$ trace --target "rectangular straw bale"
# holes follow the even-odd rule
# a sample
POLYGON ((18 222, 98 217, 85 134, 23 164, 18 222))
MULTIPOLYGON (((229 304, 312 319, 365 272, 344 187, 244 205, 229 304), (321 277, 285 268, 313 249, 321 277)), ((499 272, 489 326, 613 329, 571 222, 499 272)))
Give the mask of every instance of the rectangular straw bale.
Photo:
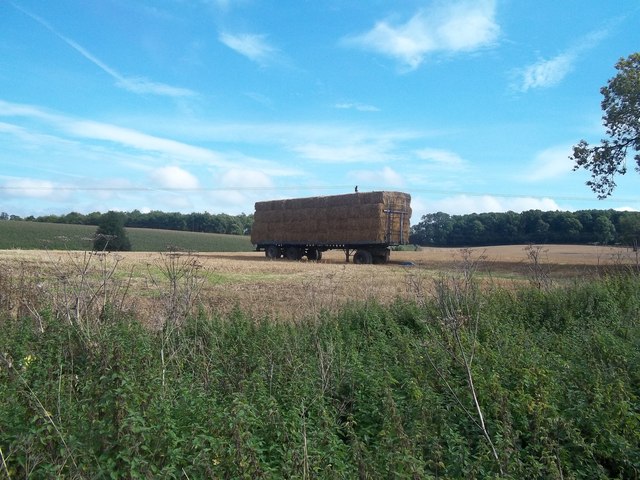
POLYGON ((326 198, 325 205, 328 208, 332 208, 342 206, 344 205, 344 195, 336 195, 334 196, 330 196, 326 198))
POLYGON ((401 192, 363 192, 352 194, 256 202, 252 235, 252 243, 270 242, 293 243, 297 242, 331 244, 358 243, 387 243, 387 233, 391 234, 391 243, 398 243, 401 237, 406 242, 409 237, 411 208, 409 195, 401 192), (399 213, 388 213, 384 210, 405 211, 403 223, 399 213))
POLYGON ((256 202, 255 206, 255 210, 258 211, 282 210, 282 200, 271 200, 269 201, 256 202))

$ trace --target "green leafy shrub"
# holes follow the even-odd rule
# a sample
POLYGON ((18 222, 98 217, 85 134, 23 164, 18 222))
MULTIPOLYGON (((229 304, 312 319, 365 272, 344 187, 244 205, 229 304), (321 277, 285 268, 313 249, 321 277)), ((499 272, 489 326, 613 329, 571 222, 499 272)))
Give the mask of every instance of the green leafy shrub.
POLYGON ((471 311, 478 315, 477 330, 460 328, 460 343, 474 353, 471 369, 488 431, 498 453, 500 465, 473 419, 462 410, 473 405, 462 363, 452 351, 438 305, 429 299, 421 306, 400 301, 386 308, 372 302, 350 306, 337 315, 291 323, 252 318, 239 310, 226 318, 189 316, 169 338, 117 313, 96 322, 90 336, 51 311, 39 311, 39 319, 0 317, 0 472, 12 478, 476 478, 515 478, 635 478, 640 468, 640 279, 631 275, 547 290, 532 288, 515 291, 499 290, 475 297, 471 311))

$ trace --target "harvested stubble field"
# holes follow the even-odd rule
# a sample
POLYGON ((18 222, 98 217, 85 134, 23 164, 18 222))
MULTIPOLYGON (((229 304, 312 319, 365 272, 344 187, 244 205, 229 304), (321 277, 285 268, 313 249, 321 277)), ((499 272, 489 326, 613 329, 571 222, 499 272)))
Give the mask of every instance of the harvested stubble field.
POLYGON ((87 252, 0 250, 0 281, 11 285, 4 286, 5 298, 0 301, 11 303, 16 312, 20 308, 33 309, 49 300, 59 303, 53 296, 69 298, 79 293, 91 297, 95 291, 103 298, 90 300, 96 302, 108 297, 109 301, 125 302, 148 325, 161 325, 164 308, 159 308, 167 299, 173 270, 179 295, 186 295, 194 307, 225 314, 236 308, 259 317, 266 316, 281 320, 302 319, 327 311, 334 312, 346 304, 374 299, 385 305, 397 298, 414 299, 418 296, 430 294, 434 278, 472 274, 488 287, 536 283, 540 285, 586 278, 613 270, 638 268, 638 256, 632 250, 620 247, 561 245, 533 246, 519 245, 467 249, 427 248, 416 251, 392 251, 391 260, 387 265, 347 265, 343 251, 326 251, 321 262, 270 261, 260 253, 191 253, 169 254, 130 252, 98 255, 87 252))

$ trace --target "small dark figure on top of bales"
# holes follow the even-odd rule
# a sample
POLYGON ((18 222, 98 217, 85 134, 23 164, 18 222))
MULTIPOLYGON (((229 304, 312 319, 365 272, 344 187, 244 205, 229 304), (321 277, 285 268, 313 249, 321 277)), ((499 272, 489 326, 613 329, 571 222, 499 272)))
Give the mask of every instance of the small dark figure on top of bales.
POLYGON ((356 184, 355 189, 355 193, 358 193, 358 187, 356 184))

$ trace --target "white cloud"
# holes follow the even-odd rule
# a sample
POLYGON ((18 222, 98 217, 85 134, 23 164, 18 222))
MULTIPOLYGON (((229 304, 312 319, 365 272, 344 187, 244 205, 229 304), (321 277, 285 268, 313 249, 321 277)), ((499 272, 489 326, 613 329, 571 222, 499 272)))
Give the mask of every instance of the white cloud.
MULTIPOLYGON (((158 153, 180 161, 199 163, 227 168, 233 165, 216 152, 208 149, 169 139, 151 135, 135 130, 101 122, 86 120, 79 120, 61 115, 50 113, 36 107, 11 103, 0 100, 0 116, 18 116, 43 121, 53 128, 75 137, 111 142, 141 151, 158 153)), ((20 134, 25 136, 25 132, 14 126, 9 127, 4 123, 1 131, 15 135, 20 134)))
POLYGON ((526 181, 533 182, 540 182, 558 178, 571 173, 573 168, 574 164, 569 158, 571 151, 571 146, 555 146, 546 149, 536 154, 533 160, 521 178, 526 181))
POLYGON ((576 45, 557 55, 549 59, 541 59, 534 63, 517 70, 514 73, 516 79, 512 86, 513 90, 524 92, 532 89, 541 88, 549 88, 560 84, 568 74, 572 72, 581 55, 594 47, 604 39, 608 34, 607 29, 602 29, 591 33, 581 38, 576 45))
POLYGON ((341 109, 348 110, 350 109, 363 112, 377 112, 381 110, 374 106, 365 104, 357 103, 352 103, 346 102, 344 103, 338 103, 333 106, 337 109, 341 109))
POLYGON ((369 170, 362 170, 352 171, 347 174, 349 179, 356 183, 369 185, 378 187, 389 187, 398 188, 403 186, 405 182, 400 174, 399 174, 388 166, 381 169, 369 170))
POLYGON ((187 171, 179 167, 173 166, 168 166, 157 169, 150 174, 150 176, 161 188, 180 189, 190 190, 199 188, 199 183, 197 178, 187 171))
POLYGON ((176 87, 161 83, 151 81, 141 77, 128 77, 120 76, 115 78, 117 79, 116 85, 134 93, 143 94, 151 94, 160 96, 177 97, 182 97, 195 96, 196 93, 188 89, 180 87, 176 87))
POLYGON ((393 24, 389 21, 380 21, 369 31, 363 34, 346 38, 344 44, 374 51, 395 58, 410 69, 415 69, 421 64, 427 54, 436 52, 453 53, 471 51, 494 44, 498 38, 500 29, 495 19, 496 7, 494 0, 473 1, 469 0, 461 0, 453 2, 438 2, 433 7, 420 10, 405 23, 393 24))
POLYGON ((257 63, 264 66, 274 60, 277 55, 277 49, 268 44, 265 35, 255 34, 234 34, 222 32, 219 36, 219 40, 228 47, 240 54, 257 63))
POLYGON ((221 166, 229 165, 219 155, 205 148, 194 146, 173 140, 150 135, 134 130, 100 122, 88 121, 69 121, 65 126, 68 131, 78 136, 100 140, 105 140, 142 150, 159 152, 178 157, 182 160, 200 161, 221 166))
POLYGON ((4 182, 2 189, 8 196, 13 197, 46 198, 55 197, 57 193, 54 183, 50 181, 44 180, 24 178, 16 178, 14 179, 10 179, 4 182))
POLYGON ((232 169, 223 174, 220 180, 220 184, 225 187, 230 188, 250 189, 254 188, 258 189, 263 188, 269 188, 273 187, 273 183, 270 177, 264 173, 259 171, 249 170, 232 169))
POLYGON ((13 117, 23 117, 50 122, 52 123, 61 121, 62 117, 58 115, 50 113, 41 108, 30 105, 12 103, 0 99, 0 116, 13 117))
POLYGON ((434 213, 440 211, 453 215, 459 215, 473 213, 502 212, 510 211, 519 212, 535 209, 546 211, 550 211, 561 210, 555 201, 549 198, 523 197, 497 197, 489 195, 476 196, 464 195, 458 195, 439 200, 428 202, 428 213, 434 213))
MULTIPOLYGON (((3 122, 0 122, 0 135, 5 135, 12 138, 18 142, 21 147, 31 150, 45 150, 50 153, 52 148, 59 148, 70 147, 70 141, 58 138, 52 135, 32 132, 21 126, 16 125, 3 122)), ((0 100, 0 109, 3 103, 0 100)), ((0 116, 3 114, 0 111, 0 116)))
POLYGON ((520 73, 520 77, 518 89, 523 92, 536 88, 547 88, 557 85, 573 70, 576 59, 575 55, 571 53, 564 53, 548 60, 541 60, 524 68, 520 73))
POLYGON ((217 186, 223 189, 219 191, 213 190, 209 196, 211 202, 218 211, 223 211, 226 213, 237 214, 243 212, 252 212, 257 193, 251 190, 270 190, 275 186, 270 176, 258 169, 239 169, 235 168, 227 171, 220 176, 217 186))

